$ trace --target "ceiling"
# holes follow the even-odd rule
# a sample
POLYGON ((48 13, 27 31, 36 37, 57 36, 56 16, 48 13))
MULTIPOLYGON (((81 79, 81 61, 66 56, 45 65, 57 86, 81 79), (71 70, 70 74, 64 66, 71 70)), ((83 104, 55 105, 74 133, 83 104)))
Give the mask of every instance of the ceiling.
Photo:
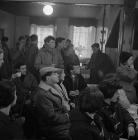
MULTIPOLYGON (((83 6, 85 5, 77 5, 69 3, 57 3, 53 5, 53 7, 54 11, 52 16, 50 17, 62 17, 83 18, 99 18, 100 15, 102 11, 103 7, 103 5, 99 5, 95 6, 91 5, 83 6)), ((27 2, 23 1, 21 2, 17 1, 13 1, 11 2, 7 1, 5 2, 0 2, 0 9, 8 12, 18 16, 22 16, 37 17, 42 17, 46 16, 44 15, 42 10, 44 5, 42 2, 27 2)))
POLYGON ((103 8, 105 4, 108 4, 113 6, 116 5, 123 5, 124 1, 125 0, 1 0, 0 3, 0 9, 8 12, 18 16, 22 16, 37 17, 45 17, 47 16, 43 14, 43 6, 48 2, 53 2, 53 8, 54 12, 53 13, 50 17, 57 18, 89 18, 100 19, 103 15, 103 8), (77 4, 83 4, 81 5, 75 5, 77 4))

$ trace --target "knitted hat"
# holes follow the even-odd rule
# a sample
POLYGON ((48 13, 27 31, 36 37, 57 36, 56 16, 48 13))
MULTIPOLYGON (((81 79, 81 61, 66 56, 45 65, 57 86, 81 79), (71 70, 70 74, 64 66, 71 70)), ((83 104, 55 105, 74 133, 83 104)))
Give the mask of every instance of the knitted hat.
POLYGON ((125 63, 126 63, 128 59, 132 56, 132 54, 128 52, 121 52, 120 57, 120 63, 124 64, 125 63))

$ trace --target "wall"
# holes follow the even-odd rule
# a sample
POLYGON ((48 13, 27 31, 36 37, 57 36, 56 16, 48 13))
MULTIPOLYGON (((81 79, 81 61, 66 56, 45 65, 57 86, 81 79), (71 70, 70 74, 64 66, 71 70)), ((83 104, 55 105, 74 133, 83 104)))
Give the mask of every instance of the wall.
POLYGON ((131 53, 132 49, 132 45, 133 41, 132 42, 133 30, 133 19, 134 21, 133 16, 129 16, 131 17, 126 17, 126 19, 124 31, 124 36, 123 45, 123 49, 121 50, 130 51, 131 53))
POLYGON ((29 18, 30 20, 30 24, 43 25, 45 26, 50 25, 55 25, 56 27, 56 31, 54 32, 56 32, 55 36, 58 37, 63 37, 68 38, 69 34, 69 18, 52 18, 48 17, 50 18, 44 17, 31 17, 29 18))
MULTIPOLYGON (((109 28, 108 29, 108 33, 107 37, 109 36, 119 11, 121 10, 120 23, 120 28, 119 47, 121 47, 122 45, 122 50, 125 51, 131 52, 135 55, 134 56, 138 55, 138 51, 136 51, 132 50, 133 40, 133 24, 134 20, 133 18, 133 14, 125 16, 125 20, 124 33, 123 41, 122 39, 123 27, 122 29, 123 21, 123 11, 122 7, 112 6, 106 6, 106 12, 105 23, 105 27, 109 28), (122 44, 123 42, 123 45, 122 44)), ((109 56, 111 56, 112 59, 116 66, 117 64, 118 66, 118 63, 119 49, 117 48, 106 48, 105 51, 109 56)), ((103 11, 102 10, 101 15, 98 25, 97 34, 97 42, 100 42, 101 38, 102 22, 103 11)))
MULTIPOLYGON (((105 36, 106 39, 109 35, 112 29, 113 25, 120 10, 120 7, 118 6, 111 6, 107 5, 105 8, 105 16, 104 25, 106 32, 104 36, 105 36)), ((97 37, 96 42, 100 42, 101 38, 102 38, 101 31, 103 28, 102 29, 103 25, 103 18, 104 14, 103 16, 104 10, 104 6, 103 9, 102 9, 98 23, 97 30, 97 37)))
POLYGON ((68 38, 69 36, 69 24, 68 26, 69 22, 69 19, 67 18, 58 18, 56 21, 57 31, 56 33, 56 37, 61 37, 68 38))
POLYGON ((14 47, 17 40, 20 35, 25 35, 30 33, 30 24, 29 17, 22 17, 16 16, 14 15, 1 10, 0 11, 0 29, 4 29, 4 35, 8 37, 9 39, 9 43, 8 41, 9 48, 10 48, 14 47))
MULTIPOLYGON (((104 31, 105 29, 104 38, 103 51, 104 52, 110 56, 112 60, 115 65, 116 66, 117 66, 118 54, 118 49, 114 48, 105 48, 105 45, 108 38, 110 34, 113 27, 114 23, 121 8, 119 7, 121 6, 113 6, 107 5, 105 8, 105 13, 104 28, 105 26, 104 31)), ((101 44, 102 39, 102 35, 101 31, 103 30, 103 20, 104 6, 101 12, 97 28, 97 32, 96 41, 97 42, 101 44)))
POLYGON ((15 25, 15 16, 13 14, 7 13, 1 10, 0 11, 0 28, 3 29, 4 29, 4 35, 8 37, 9 39, 9 43, 8 41, 9 48, 12 48, 14 45, 14 39, 15 25))
POLYGON ((15 20, 16 20, 15 28, 16 26, 15 31, 15 40, 17 41, 19 36, 24 35, 29 35, 30 33, 30 22, 29 17, 20 16, 16 16, 15 20))

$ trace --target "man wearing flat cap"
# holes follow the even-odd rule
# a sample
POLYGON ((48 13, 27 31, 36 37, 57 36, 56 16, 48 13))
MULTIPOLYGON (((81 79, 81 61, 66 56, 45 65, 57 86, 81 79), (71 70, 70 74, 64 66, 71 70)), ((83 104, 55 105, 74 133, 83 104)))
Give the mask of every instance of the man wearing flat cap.
POLYGON ((45 137, 50 140, 70 140, 69 131, 70 124, 68 112, 64 106, 60 95, 56 89, 54 89, 54 84, 58 83, 59 81, 59 76, 57 72, 61 70, 61 69, 56 68, 52 67, 44 67, 40 69, 41 80, 36 94, 34 97, 34 106, 36 113, 35 111, 37 122, 38 120, 38 126, 40 130, 42 136, 45 137))
POLYGON ((88 64, 88 69, 90 69, 90 79, 89 83, 92 84, 97 84, 101 81, 103 80, 104 76, 110 73, 116 72, 115 71, 115 67, 111 59, 108 55, 104 53, 100 50, 100 46, 99 43, 95 43, 91 45, 92 50, 93 52, 91 56, 90 60, 88 64))

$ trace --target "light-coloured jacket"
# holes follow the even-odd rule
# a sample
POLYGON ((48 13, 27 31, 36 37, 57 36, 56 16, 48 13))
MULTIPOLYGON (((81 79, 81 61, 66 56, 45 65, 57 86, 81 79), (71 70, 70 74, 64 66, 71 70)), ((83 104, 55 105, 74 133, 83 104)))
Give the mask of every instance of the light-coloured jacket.
POLYGON ((35 60, 35 67, 38 69, 43 68, 41 67, 49 66, 53 64, 55 64, 56 67, 62 67, 63 65, 63 60, 61 55, 59 51, 55 48, 54 49, 47 47, 49 46, 44 46, 38 53, 38 54, 35 60))
POLYGON ((131 104, 132 103, 136 103, 137 98, 136 93, 136 91, 133 85, 133 81, 134 82, 136 78, 136 74, 137 74, 135 70, 125 65, 121 65, 121 66, 117 68, 117 77, 119 78, 119 82, 120 84, 126 92, 127 97, 131 104))

